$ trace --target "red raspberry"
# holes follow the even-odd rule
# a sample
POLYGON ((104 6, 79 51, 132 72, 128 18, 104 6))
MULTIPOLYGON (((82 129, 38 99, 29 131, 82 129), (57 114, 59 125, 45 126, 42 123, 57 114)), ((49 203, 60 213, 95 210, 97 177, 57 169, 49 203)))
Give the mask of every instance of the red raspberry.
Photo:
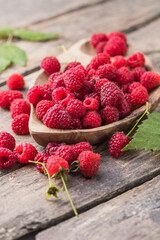
POLYGON ((96 70, 92 68, 88 70, 88 74, 90 78, 95 76, 96 74, 96 70))
POLYGON ((80 153, 84 151, 93 151, 92 147, 89 142, 80 142, 74 145, 72 145, 73 150, 74 148, 75 158, 77 159, 80 153))
POLYGON ((44 69, 45 72, 49 75, 53 74, 51 73, 59 72, 60 70, 60 64, 57 58, 52 56, 48 57, 46 57, 42 60, 41 64, 41 68, 44 69))
POLYGON ((95 48, 96 48, 97 44, 102 41, 107 41, 108 39, 106 34, 102 33, 94 34, 96 33, 92 34, 90 41, 91 45, 95 48))
POLYGON ((109 142, 109 152, 113 157, 117 158, 123 155, 126 151, 123 151, 122 153, 121 149, 122 149, 130 142, 130 138, 127 136, 122 132, 115 132, 117 133, 113 134, 109 142))
POLYGON ((134 75, 134 81, 140 81, 141 76, 146 72, 146 69, 143 67, 137 67, 133 69, 132 72, 134 75))
POLYGON ((7 81, 7 85, 9 89, 14 90, 19 90, 24 88, 25 84, 25 82, 23 76, 18 74, 14 74, 10 75, 7 81))
POLYGON ((73 92, 76 91, 80 91, 83 85, 84 80, 86 75, 85 69, 81 66, 83 65, 78 65, 77 67, 69 69, 69 70, 64 73, 64 82, 68 90, 73 91, 73 92))
POLYGON ((104 47, 105 46, 107 41, 101 41, 103 42, 99 42, 96 47, 96 53, 103 53, 104 47))
POLYGON ((115 79, 117 76, 118 72, 116 68, 117 67, 115 67, 111 64, 106 64, 104 65, 99 67, 97 71, 97 75, 101 78, 105 78, 109 80, 115 80, 115 79))
POLYGON ((42 100, 37 104, 36 108, 36 112, 37 116, 40 120, 43 120, 44 115, 45 115, 49 108, 53 107, 54 105, 55 104, 51 101, 47 100, 42 100))
POLYGON ((109 80, 105 78, 103 78, 99 80, 95 83, 94 87, 94 91, 95 93, 99 93, 99 95, 101 91, 101 87, 106 83, 110 81, 109 80))
POLYGON ((131 97, 133 105, 134 104, 143 104, 147 102, 149 98, 148 93, 146 88, 142 86, 140 86, 136 88, 131 92, 131 97))
MULTIPOLYGON (((64 170, 68 170, 69 168, 68 162, 66 160, 59 156, 55 155, 54 156, 50 156, 47 161, 47 166, 46 166, 50 176, 52 176, 60 171, 64 170)), ((65 174, 69 173, 67 172, 69 171, 64 171, 65 174)))
POLYGON ((72 118, 71 121, 71 125, 70 123, 71 129, 82 129, 82 123, 80 119, 72 118))
POLYGON ((52 85, 48 83, 44 84, 42 86, 46 91, 47 89, 47 92, 51 95, 53 91, 54 90, 52 85))
MULTIPOLYGON (((38 162, 47 163, 47 158, 48 160, 49 156, 47 153, 37 153, 37 154, 34 159, 34 161, 38 162)), ((36 164, 36 166, 37 170, 41 172, 41 173, 45 173, 44 172, 42 165, 38 164, 36 164)))
POLYGON ((69 128, 71 121, 71 117, 64 107, 62 105, 56 104, 54 106, 50 108, 44 116, 43 121, 46 126, 51 128, 64 129, 65 129, 69 128))
POLYGON ((30 104, 24 99, 15 99, 11 104, 10 108, 11 116, 12 118, 16 117, 16 116, 21 114, 24 113, 30 115, 30 104))
POLYGON ((81 63, 79 62, 72 62, 68 63, 64 70, 64 72, 79 65, 81 65, 81 63))
POLYGON ((132 83, 134 80, 134 76, 132 72, 126 67, 121 67, 123 68, 118 69, 118 75, 116 79, 116 82, 120 85, 122 85, 128 83, 132 83))
POLYGON ((35 156, 37 155, 37 151, 35 147, 32 145, 28 143, 25 143, 21 144, 14 148, 14 152, 16 156, 18 161, 25 164, 29 163, 29 160, 34 160, 35 156))
POLYGON ((81 174, 86 177, 91 177, 95 175, 98 171, 100 164, 100 155, 92 152, 93 151, 85 151, 79 154, 81 155, 78 156, 78 160, 80 164, 80 166, 79 164, 81 174))
POLYGON ((46 89, 45 89, 41 86, 39 85, 35 85, 37 86, 32 86, 34 87, 30 88, 27 94, 27 99, 28 97, 29 102, 35 106, 42 100, 51 100, 51 96, 46 89))
POLYGON ((0 147, 0 170, 1 168, 4 169, 9 168, 13 166, 16 160, 16 157, 14 153, 10 150, 6 148, 0 147))
POLYGON ((109 124, 115 122, 119 120, 119 112, 117 108, 116 107, 107 105, 105 108, 100 111, 100 114, 102 118, 104 124, 109 124))
POLYGON ((145 58, 143 54, 139 52, 138 52, 134 54, 132 54, 132 55, 128 57, 127 62, 129 67, 133 68, 137 67, 141 67, 144 66, 145 62, 145 58))
POLYGON ((125 34, 121 32, 115 32, 117 31, 113 32, 112 32, 108 34, 108 39, 110 39, 114 37, 119 37, 125 41, 126 43, 127 41, 127 39, 125 34))
POLYGON ((52 85, 52 88, 53 90, 59 87, 65 87, 64 80, 64 78, 62 74, 61 76, 57 77, 54 81, 52 85))
POLYGON ((82 102, 83 101, 81 101, 77 99, 72 99, 68 102, 67 107, 66 109, 70 115, 74 118, 80 118, 84 116, 86 111, 86 109, 82 102))
POLYGON ((128 93, 129 87, 131 84, 132 83, 127 83, 122 85, 121 85, 120 89, 124 92, 122 93, 128 93))
POLYGON ((11 107, 10 106, 10 91, 8 90, 4 90, 0 91, 0 107, 7 108, 11 107))
POLYGON ((84 117, 83 116, 82 122, 83 128, 87 129, 90 128, 95 128, 101 126, 102 121, 101 118, 101 117, 98 112, 94 111, 88 111, 84 117))
POLYGON ((63 75, 63 73, 61 72, 56 72, 54 73, 53 73, 49 76, 48 81, 49 84, 53 84, 54 82, 58 77, 63 75))
POLYGON ((24 135, 29 133, 29 115, 27 114, 23 114, 25 113, 18 115, 13 119, 12 124, 11 126, 14 133, 20 135, 24 135))
POLYGON ((55 155, 55 153, 60 146, 62 146, 66 145, 66 144, 62 142, 62 143, 53 142, 49 142, 46 147, 46 153, 49 155, 55 155))
POLYGON ((156 73, 152 72, 148 71, 150 72, 146 72, 141 76, 140 81, 143 86, 148 90, 149 90, 157 86, 160 82, 160 75, 156 73))
POLYGON ((118 102, 117 107, 119 111, 119 118, 123 118, 127 116, 131 113, 131 108, 129 104, 128 103, 124 97, 123 99, 118 102))
POLYGON ((82 91, 76 92, 74 92, 74 93, 76 97, 77 98, 82 101, 84 100, 84 96, 87 94, 91 94, 89 93, 93 92, 94 87, 94 83, 91 81, 84 81, 83 86, 81 90, 82 91))
POLYGON ((126 94, 128 93, 124 94, 125 100, 126 100, 128 104, 130 109, 132 109, 132 105, 131 94, 126 94))
POLYGON ((0 132, 0 148, 6 148, 11 150, 12 152, 14 148, 16 143, 15 139, 10 133, 6 132, 0 132))
POLYGON ((125 58, 122 56, 115 56, 113 59, 112 63, 116 68, 120 68, 126 66, 127 66, 127 62, 125 58))
POLYGON ((106 44, 104 48, 104 53, 108 53, 109 55, 113 57, 119 55, 125 55, 127 51, 127 48, 125 43, 123 39, 119 37, 112 37, 114 38, 110 38, 108 42, 106 44))
POLYGON ((101 88, 101 105, 104 107, 108 105, 113 106, 117 106, 117 103, 124 98, 124 94, 123 93, 119 88, 120 87, 116 86, 113 82, 107 82, 109 83, 105 83, 101 88))
POLYGON ((110 63, 110 55, 108 54, 103 53, 99 53, 90 61, 89 66, 90 64, 90 69, 95 69, 96 71, 99 67, 99 66, 110 63))
POLYGON ((85 95, 84 99, 91 98, 89 97, 95 98, 100 104, 100 94, 98 93, 91 93, 86 95, 85 95))
POLYGON ((11 105, 11 101, 12 102, 16 99, 22 98, 21 99, 23 98, 23 94, 19 91, 15 90, 11 91, 10 93, 9 100, 11 105))
POLYGON ((65 146, 60 146, 57 150, 55 154, 56 155, 57 155, 63 158, 64 159, 70 164, 74 161, 76 160, 74 151, 72 147, 68 145, 63 145, 65 146))
POLYGON ((128 89, 128 93, 130 93, 136 88, 140 86, 142 86, 140 82, 133 82, 133 83, 129 85, 128 89))
POLYGON ((68 103, 71 99, 75 98, 75 95, 68 90, 64 87, 59 87, 55 89, 52 93, 52 98, 56 105, 57 104, 61 104, 65 107, 66 107, 68 103))
POLYGON ((93 98, 89 97, 91 98, 86 98, 83 103, 83 104, 85 107, 87 111, 92 111, 90 110, 94 111, 97 111, 99 107, 99 102, 94 98, 93 98))

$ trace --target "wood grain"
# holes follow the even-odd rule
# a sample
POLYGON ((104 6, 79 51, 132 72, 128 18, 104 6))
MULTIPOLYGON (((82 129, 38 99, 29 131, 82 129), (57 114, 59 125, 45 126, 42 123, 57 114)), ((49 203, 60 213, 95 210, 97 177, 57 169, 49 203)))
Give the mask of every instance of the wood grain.
POLYGON ((43 231, 36 236, 36 240, 52 240, 54 235, 54 240, 61 240, 65 236, 65 240, 78 240, 82 239, 89 240, 109 239, 118 240, 127 240, 131 239, 140 240, 144 239, 147 240, 153 239, 154 240, 159 239, 160 233, 160 192, 158 191, 160 187, 160 176, 159 176, 148 182, 139 187, 127 192, 120 196, 96 207, 86 212, 78 217, 75 217, 56 226, 43 231))

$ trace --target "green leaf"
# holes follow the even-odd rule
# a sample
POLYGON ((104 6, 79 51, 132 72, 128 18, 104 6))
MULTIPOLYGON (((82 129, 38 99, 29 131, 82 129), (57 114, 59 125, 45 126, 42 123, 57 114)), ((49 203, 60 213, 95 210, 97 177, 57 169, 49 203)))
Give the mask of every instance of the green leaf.
POLYGON ((12 34, 13 34, 13 29, 9 27, 5 27, 7 28, 0 29, 0 37, 2 37, 0 38, 7 37, 12 34))
POLYGON ((0 72, 4 71, 11 63, 11 61, 10 60, 5 58, 2 56, 0 56, 0 72))
POLYGON ((55 33, 43 33, 32 31, 20 29, 16 29, 15 31, 14 29, 14 36, 16 36, 24 40, 31 41, 46 41, 52 39, 58 38, 59 36, 59 34, 55 33))
POLYGON ((153 113, 148 115, 148 119, 144 120, 137 130, 129 144, 124 147, 123 150, 139 149, 143 149, 147 150, 156 151, 160 150, 160 113, 153 113))

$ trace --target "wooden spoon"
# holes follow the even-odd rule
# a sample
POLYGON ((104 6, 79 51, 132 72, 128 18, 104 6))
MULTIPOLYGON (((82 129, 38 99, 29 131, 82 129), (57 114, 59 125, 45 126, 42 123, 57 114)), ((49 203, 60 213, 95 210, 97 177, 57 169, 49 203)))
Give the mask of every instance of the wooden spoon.
MULTIPOLYGON (((145 111, 145 105, 144 105, 137 109, 133 111, 130 115, 123 119, 108 125, 102 126, 97 128, 76 130, 70 130, 54 129, 46 127, 37 117, 35 108, 32 104, 31 108, 31 112, 29 124, 30 133, 36 142, 42 146, 46 146, 50 142, 65 142, 69 144, 75 143, 83 141, 87 141, 93 144, 97 144, 105 140, 113 134, 114 132, 129 129, 134 124, 136 119, 145 111)), ((90 44, 88 39, 83 39, 72 46, 68 51, 68 53, 61 54, 58 58, 62 64, 72 61, 80 61, 85 67, 93 57, 95 55, 95 51, 90 44)), ((150 92, 149 97, 149 111, 152 112, 157 105, 160 99, 160 87, 158 86, 150 92)), ((41 71, 40 75, 38 77, 35 82, 35 85, 42 85, 48 81, 48 75, 44 72, 41 71)), ((156 68, 151 62, 149 58, 145 55, 145 59, 146 63, 145 66, 149 71, 157 72, 156 68)), ((127 55, 134 54, 132 53, 137 52, 130 46, 128 46, 128 50, 127 55)))

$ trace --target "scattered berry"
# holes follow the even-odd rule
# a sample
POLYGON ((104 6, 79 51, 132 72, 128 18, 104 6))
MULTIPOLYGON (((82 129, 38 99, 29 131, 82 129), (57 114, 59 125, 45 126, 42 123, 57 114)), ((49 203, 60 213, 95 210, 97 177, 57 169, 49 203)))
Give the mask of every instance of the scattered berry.
POLYGON ((25 164, 29 163, 29 160, 34 160, 35 156, 37 155, 37 151, 35 147, 32 145, 28 143, 25 143, 21 144, 14 148, 14 152, 16 156, 18 161, 25 164))
POLYGON ((35 106, 42 100, 51 100, 51 96, 46 89, 45 89, 41 86, 39 85, 35 85, 37 86, 32 86, 34 87, 30 88, 27 94, 27 98, 31 104, 33 104, 35 106))
POLYGON ((129 67, 132 68, 139 67, 143 67, 145 63, 145 59, 143 54, 138 52, 134 54, 132 54, 132 55, 128 57, 127 62, 129 67))
POLYGON ((21 114, 24 113, 30 115, 30 104, 24 99, 15 99, 11 104, 10 108, 11 116, 12 118, 16 117, 16 116, 21 114))
POLYGON ((0 93, 0 107, 7 108, 11 107, 10 106, 10 102, 11 104, 10 99, 10 91, 8 90, 1 90, 0 93))
POLYGON ((9 89, 14 90, 19 90, 24 88, 25 84, 25 82, 23 76, 18 74, 14 74, 10 75, 7 81, 7 85, 9 89))
POLYGON ((59 72, 60 70, 60 64, 57 58, 56 58, 52 56, 48 57, 46 57, 42 60, 41 64, 41 68, 44 69, 47 74, 50 75, 56 72, 59 72))
POLYGON ((11 126, 14 133, 20 135, 28 134, 29 132, 29 125, 28 127, 29 121, 29 115, 27 114, 21 113, 23 114, 18 115, 15 117, 14 118, 12 122, 12 125, 11 126))
POLYGON ((89 129, 87 128, 93 128, 101 126, 102 121, 101 118, 101 117, 98 112, 94 111, 88 111, 84 117, 83 116, 82 122, 83 128, 89 129))
POLYGON ((56 155, 57 155, 63 158, 64 159, 70 164, 74 161, 76 160, 74 150, 71 146, 67 145, 63 145, 65 146, 60 146, 57 150, 55 154, 56 155))
MULTIPOLYGON (((37 153, 37 154, 34 159, 34 161, 38 162, 47 163, 47 158, 48 160, 49 156, 47 153, 37 153)), ((37 170, 41 172, 41 173, 45 173, 44 172, 42 165, 38 164, 36 164, 36 166, 37 170)))
POLYGON ((64 171, 65 174, 69 173, 68 172, 69 166, 67 161, 61 157, 56 155, 52 156, 50 156, 47 161, 47 167, 46 165, 49 175, 52 176, 60 171, 64 171))
POLYGON ((72 145, 73 150, 74 148, 75 158, 77 159, 80 153, 84 151, 93 151, 92 147, 89 142, 81 142, 79 143, 78 143, 74 145, 72 145))
POLYGON ((143 86, 148 90, 149 90, 157 86, 160 82, 160 75, 157 73, 152 72, 148 71, 150 72, 146 72, 141 76, 140 81, 143 86))
POLYGON ((37 116, 40 120, 43 120, 44 115, 45 115, 49 108, 53 107, 54 105, 55 104, 51 101, 47 100, 42 100, 37 104, 36 108, 36 112, 37 116))
POLYGON ((4 169, 9 168, 13 166, 16 160, 16 157, 14 153, 10 150, 6 148, 2 147, 0 147, 0 170, 1 168, 4 169))
POLYGON ((15 139, 10 133, 6 132, 0 132, 0 148, 6 148, 11 150, 12 152, 14 148, 16 143, 15 139))
POLYGON ((66 145, 66 144, 62 142, 62 143, 53 142, 49 142, 46 147, 46 153, 51 156, 51 155, 55 155, 55 153, 60 146, 62 146, 66 145))

